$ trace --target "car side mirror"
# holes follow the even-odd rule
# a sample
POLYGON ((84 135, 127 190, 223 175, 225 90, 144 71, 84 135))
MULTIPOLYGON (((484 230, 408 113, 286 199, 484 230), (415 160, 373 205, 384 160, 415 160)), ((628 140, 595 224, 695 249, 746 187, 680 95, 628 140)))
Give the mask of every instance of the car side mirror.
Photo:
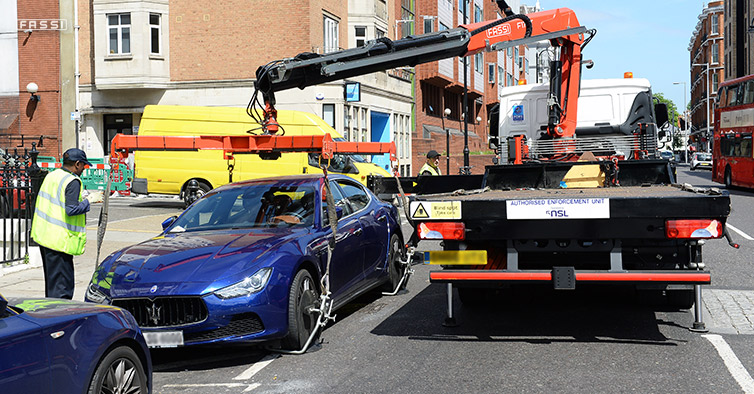
POLYGON ((343 207, 337 205, 335 209, 337 218, 340 219, 342 218, 344 212, 343 207))
POLYGON ((171 216, 162 222, 161 224, 163 231, 167 229, 168 227, 174 223, 177 218, 177 216, 171 216))
POLYGON ((661 128, 668 122, 669 118, 667 106, 665 103, 657 103, 654 108, 655 110, 656 124, 658 128, 661 128))

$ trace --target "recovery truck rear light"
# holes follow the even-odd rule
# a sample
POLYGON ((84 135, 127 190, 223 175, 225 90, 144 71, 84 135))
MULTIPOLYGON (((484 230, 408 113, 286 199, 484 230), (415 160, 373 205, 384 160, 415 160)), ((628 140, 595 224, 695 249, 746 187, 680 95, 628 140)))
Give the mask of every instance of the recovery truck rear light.
POLYGON ((421 222, 419 225, 419 235, 420 239, 433 240, 445 239, 446 240, 465 240, 465 225, 461 222, 421 222))
POLYGON ((666 220, 666 238, 687 239, 700 239, 719 238, 723 236, 723 226, 720 221, 712 219, 698 219, 694 220, 666 220))

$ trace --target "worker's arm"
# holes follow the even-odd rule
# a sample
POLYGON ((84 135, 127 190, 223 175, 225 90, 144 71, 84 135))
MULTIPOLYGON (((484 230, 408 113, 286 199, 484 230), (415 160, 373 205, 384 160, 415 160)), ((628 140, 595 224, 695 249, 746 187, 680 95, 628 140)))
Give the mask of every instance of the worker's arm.
POLYGON ((69 216, 84 214, 90 210, 90 202, 86 198, 79 202, 78 200, 81 186, 81 181, 77 179, 72 181, 66 186, 65 195, 65 202, 66 214, 69 216))

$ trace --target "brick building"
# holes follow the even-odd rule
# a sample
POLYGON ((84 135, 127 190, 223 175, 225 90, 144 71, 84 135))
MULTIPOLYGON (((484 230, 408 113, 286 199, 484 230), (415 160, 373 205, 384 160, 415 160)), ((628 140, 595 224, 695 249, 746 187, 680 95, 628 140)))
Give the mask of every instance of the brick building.
MULTIPOLYGON (((253 80, 257 67, 273 60, 291 57, 302 52, 324 53, 354 46, 368 40, 395 34, 396 14, 400 8, 399 0, 288 0, 253 2, 234 0, 219 2, 179 0, 121 1, 94 0, 80 1, 81 37, 81 73, 82 127, 79 134, 79 143, 93 158, 109 153, 109 143, 117 133, 136 133, 144 105, 159 104, 246 107, 253 92, 253 80)), ((278 109, 294 109, 318 114, 351 141, 397 141, 401 170, 406 175, 410 170, 410 127, 413 102, 410 78, 402 72, 377 72, 351 80, 361 83, 361 102, 345 102, 343 80, 303 89, 280 92, 276 95, 278 109)))
POLYGON ((690 144, 698 150, 709 151, 712 138, 712 128, 714 124, 714 104, 717 96, 718 84, 723 81, 726 74, 725 70, 729 53, 726 49, 725 43, 727 39, 725 32, 730 23, 725 23, 723 1, 712 1, 703 9, 698 18, 698 22, 692 36, 689 46, 690 55, 691 91, 689 106, 689 115, 691 122, 690 144))
POLYGON ((0 55, 0 142, 0 148, 6 149, 20 146, 30 149, 30 142, 44 136, 43 146, 39 149, 42 155, 59 157, 65 149, 75 146, 74 134, 74 124, 69 115, 75 108, 74 47, 74 5, 72 0, 30 0, 22 2, 15 0, 0 0, 0 55), (33 96, 27 92, 27 85, 34 83, 38 90, 33 96))

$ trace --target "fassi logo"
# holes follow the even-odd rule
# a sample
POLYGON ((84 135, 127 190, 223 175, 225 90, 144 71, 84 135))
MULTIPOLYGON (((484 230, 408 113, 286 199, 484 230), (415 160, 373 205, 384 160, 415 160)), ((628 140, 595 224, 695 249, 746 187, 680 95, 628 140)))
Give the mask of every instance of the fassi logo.
POLYGON ((498 36, 508 35, 512 32, 511 31, 510 25, 506 24, 501 24, 486 30, 487 38, 500 37, 498 36))
POLYGON ((63 19, 18 19, 18 31, 37 30, 67 30, 67 20, 63 19))

